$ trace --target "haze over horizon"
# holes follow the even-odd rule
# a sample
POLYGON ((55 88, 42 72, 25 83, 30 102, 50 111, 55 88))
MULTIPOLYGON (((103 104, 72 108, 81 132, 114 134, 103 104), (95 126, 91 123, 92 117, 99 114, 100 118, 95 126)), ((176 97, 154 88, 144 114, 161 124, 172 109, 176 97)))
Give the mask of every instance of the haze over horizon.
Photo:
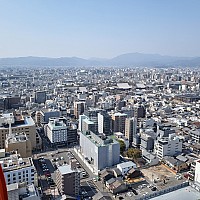
POLYGON ((62 0, 58 2, 51 0, 32 0, 28 1, 22 0, 0 0, 0 58, 9 57, 24 57, 28 56, 49 57, 57 58, 58 57, 74 57, 89 58, 93 57, 98 58, 112 58, 121 54, 138 52, 148 54, 156 54, 172 56, 195 57, 200 56, 200 42, 199 38, 200 32, 200 1, 192 0, 191 1, 183 0, 155 1, 139 0, 116 1, 112 0, 108 1, 104 0, 100 1, 84 0, 86 1, 76 0, 70 0, 66 1, 62 0))

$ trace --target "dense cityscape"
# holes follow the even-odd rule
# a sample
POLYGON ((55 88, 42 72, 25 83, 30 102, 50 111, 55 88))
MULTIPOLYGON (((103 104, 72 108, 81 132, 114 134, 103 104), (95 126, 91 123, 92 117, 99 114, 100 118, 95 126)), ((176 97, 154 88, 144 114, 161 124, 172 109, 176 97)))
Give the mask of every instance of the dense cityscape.
POLYGON ((185 198, 198 199, 200 187, 200 94, 200 70, 193 68, 131 68, 99 67, 91 68, 81 67, 68 68, 70 67, 20 68, 2 68, 0 75, 0 108, 1 112, 0 121, 0 160, 5 179, 9 199, 39 199, 92 199, 96 200, 105 199, 134 199, 138 200, 149 199, 177 199, 172 195, 185 195, 185 198))

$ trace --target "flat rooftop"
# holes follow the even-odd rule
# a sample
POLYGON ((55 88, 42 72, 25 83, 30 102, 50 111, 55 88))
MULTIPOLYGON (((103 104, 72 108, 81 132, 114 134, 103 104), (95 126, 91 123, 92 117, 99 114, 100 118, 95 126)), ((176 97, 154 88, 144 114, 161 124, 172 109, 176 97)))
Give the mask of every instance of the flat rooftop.
POLYGON ((179 200, 177 199, 186 200, 198 200, 200 196, 200 192, 197 191, 193 188, 191 186, 187 186, 187 187, 182 188, 166 194, 153 198, 151 199, 154 200, 179 200))
POLYGON ((59 167, 58 168, 58 172, 59 170, 62 175, 67 174, 75 172, 72 170, 70 165, 64 165, 59 167))
POLYGON ((25 168, 31 166, 33 166, 33 163, 31 158, 21 158, 20 159, 19 154, 11 154, 11 155, 4 158, 2 158, 0 159, 0 163, 4 172, 12 171, 18 169, 25 168))
POLYGON ((83 132, 81 133, 85 136, 93 143, 98 147, 103 146, 110 145, 118 143, 113 137, 114 136, 103 136, 94 134, 92 131, 85 131, 87 132, 83 132))

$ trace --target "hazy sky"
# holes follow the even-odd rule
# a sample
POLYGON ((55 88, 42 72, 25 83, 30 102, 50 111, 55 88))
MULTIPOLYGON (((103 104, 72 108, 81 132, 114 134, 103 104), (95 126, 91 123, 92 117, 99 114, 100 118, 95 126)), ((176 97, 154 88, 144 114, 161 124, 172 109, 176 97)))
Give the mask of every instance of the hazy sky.
POLYGON ((75 56, 86 58, 95 57, 103 57, 107 58, 116 56, 123 53, 133 52, 150 53, 158 53, 164 55, 189 56, 200 56, 200 0, 0 0, 0 57, 31 56, 47 56, 52 57, 75 56))

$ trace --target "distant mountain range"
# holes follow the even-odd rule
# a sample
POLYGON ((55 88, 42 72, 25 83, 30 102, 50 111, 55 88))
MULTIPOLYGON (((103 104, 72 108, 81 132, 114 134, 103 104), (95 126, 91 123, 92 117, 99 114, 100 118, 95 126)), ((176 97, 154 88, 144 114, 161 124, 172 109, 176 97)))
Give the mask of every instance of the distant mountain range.
POLYGON ((131 67, 174 67, 178 66, 185 67, 196 67, 200 66, 200 57, 180 57, 168 56, 164 56, 157 54, 130 53, 126 53, 128 54, 123 54, 118 56, 111 59, 104 59, 98 58, 84 59, 76 57, 62 57, 58 58, 40 57, 31 57, 33 56, 28 57, 6 58, 0 58, 0 66, 3 67, 28 66, 26 67, 47 66, 67 66, 71 67, 88 66, 108 66, 131 67))

